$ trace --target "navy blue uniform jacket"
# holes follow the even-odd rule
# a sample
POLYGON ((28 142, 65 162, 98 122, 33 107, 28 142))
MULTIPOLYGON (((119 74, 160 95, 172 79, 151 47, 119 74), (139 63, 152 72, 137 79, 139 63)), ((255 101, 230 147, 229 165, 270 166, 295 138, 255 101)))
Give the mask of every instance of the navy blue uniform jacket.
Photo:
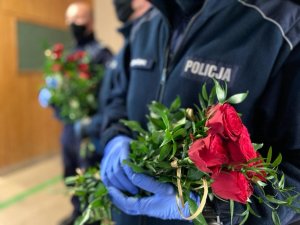
MULTIPOLYGON (((86 126, 83 126, 83 131, 82 129, 83 136, 87 136, 92 137, 99 139, 101 135, 102 120, 103 120, 102 114, 104 110, 111 102, 111 100, 118 96, 125 89, 127 85, 126 80, 119 80, 123 78, 118 74, 122 74, 127 73, 122 71, 127 69, 126 65, 128 65, 128 55, 127 50, 129 38, 130 31, 133 23, 129 21, 122 26, 118 31, 123 35, 124 39, 124 45, 120 51, 113 58, 108 64, 105 71, 105 74, 99 89, 98 104, 98 109, 96 114, 91 117, 91 123, 86 126)), ((118 110, 122 115, 116 114, 114 115, 119 118, 123 116, 125 112, 125 109, 121 111, 119 107, 118 110)))
MULTIPOLYGON (((283 162, 280 167, 286 176, 286 184, 295 187, 300 192, 300 63, 300 6, 288 0, 206 0, 203 5, 189 21, 183 32, 179 44, 169 52, 172 27, 172 9, 175 1, 165 0, 151 0, 158 10, 154 9, 146 16, 136 24, 131 33, 130 55, 131 59, 129 72, 123 75, 127 80, 128 84, 122 96, 125 100, 117 99, 113 101, 121 103, 126 101, 127 119, 139 121, 144 127, 147 120, 145 116, 148 112, 147 105, 155 99, 168 106, 177 96, 181 97, 183 107, 192 107, 198 103, 198 94, 203 83, 207 82, 208 86, 212 85, 212 78, 227 82, 229 96, 241 92, 250 91, 247 99, 236 107, 249 131, 253 142, 260 143, 273 147, 274 154, 281 152, 283 156, 283 162)), ((247 223, 251 225, 255 224, 268 225, 272 224, 271 212, 253 200, 254 210, 260 214, 261 218, 250 216, 247 223)), ((109 122, 110 115, 106 115, 108 121, 105 128, 105 141, 120 133, 125 133, 121 124, 117 123, 115 119, 109 122)), ((278 211, 282 224, 288 224, 297 218, 296 213, 282 206, 278 211)), ((230 216, 228 204, 215 199, 216 210, 221 216, 226 225, 230 216)), ((236 205, 236 215, 244 210, 242 205, 236 205)), ((240 220, 237 215, 234 221, 240 220)), ((120 106, 120 111, 125 106, 120 106)))

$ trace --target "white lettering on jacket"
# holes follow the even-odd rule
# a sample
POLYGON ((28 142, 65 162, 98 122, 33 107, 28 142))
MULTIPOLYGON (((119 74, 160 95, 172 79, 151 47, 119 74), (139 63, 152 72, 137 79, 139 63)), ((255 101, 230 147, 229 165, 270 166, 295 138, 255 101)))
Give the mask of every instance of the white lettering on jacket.
POLYGON ((137 59, 132 59, 130 63, 130 67, 146 67, 147 65, 147 60, 145 59, 139 58, 135 58, 137 59))
POLYGON ((109 63, 108 67, 113 70, 114 69, 116 69, 118 65, 118 61, 117 60, 113 60, 109 63))
POLYGON ((232 68, 227 67, 198 61, 189 59, 186 63, 185 65, 184 72, 187 73, 193 73, 191 74, 207 77, 214 78, 220 80, 227 81, 225 82, 230 82, 232 73, 232 68))

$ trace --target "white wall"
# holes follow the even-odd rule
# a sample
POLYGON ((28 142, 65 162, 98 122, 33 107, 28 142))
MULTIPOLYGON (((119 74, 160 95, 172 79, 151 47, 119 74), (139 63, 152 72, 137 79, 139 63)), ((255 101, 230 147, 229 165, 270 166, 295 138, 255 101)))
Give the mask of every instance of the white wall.
POLYGON ((95 29, 97 37, 100 40, 105 44, 109 46, 112 51, 116 53, 121 47, 123 43, 123 40, 121 35, 117 32, 117 28, 120 26, 120 22, 117 20, 113 6, 113 0, 93 0, 94 9, 95 23, 95 29))

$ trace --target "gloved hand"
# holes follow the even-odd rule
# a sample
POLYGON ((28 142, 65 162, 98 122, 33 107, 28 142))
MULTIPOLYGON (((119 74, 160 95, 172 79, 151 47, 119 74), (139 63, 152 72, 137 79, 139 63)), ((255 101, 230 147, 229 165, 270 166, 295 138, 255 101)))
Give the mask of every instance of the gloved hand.
MULTIPOLYGON (((174 220, 172 219, 180 220, 184 220, 181 216, 177 205, 176 194, 173 186, 169 184, 165 183, 161 183, 157 181, 153 178, 143 174, 139 174, 131 172, 129 174, 127 169, 127 174, 134 185, 140 188, 149 192, 153 193, 153 195, 146 197, 139 198, 137 197, 129 197, 127 196, 117 189, 113 187, 108 187, 108 191, 112 201, 114 205, 127 214, 134 215, 144 215, 156 218, 174 220)), ((185 205, 181 210, 184 216, 186 217, 190 215, 188 203, 185 203, 185 205)), ((199 201, 199 197, 193 196, 193 199, 199 201)), ((179 202, 178 205, 182 205, 179 202)))
POLYGON ((49 106, 49 102, 52 96, 51 92, 46 88, 42 88, 40 92, 38 98, 40 105, 45 108, 49 106))
POLYGON ((84 118, 75 122, 74 127, 74 132, 76 137, 80 139, 86 136, 85 132, 84 132, 86 127, 91 123, 91 119, 89 117, 85 117, 87 118, 84 118))
POLYGON ((55 75, 51 76, 46 77, 45 81, 47 86, 47 87, 55 89, 59 87, 60 86, 62 82, 62 77, 61 79, 60 75, 55 75))
POLYGON ((120 190, 128 192, 132 194, 137 194, 138 190, 137 187, 135 187, 127 176, 125 172, 126 169, 130 169, 128 166, 123 164, 123 160, 128 159, 129 151, 129 144, 131 140, 130 138, 122 135, 119 135, 114 138, 105 146, 104 151, 104 155, 100 166, 101 170, 101 178, 104 184, 108 187, 112 186, 120 190))

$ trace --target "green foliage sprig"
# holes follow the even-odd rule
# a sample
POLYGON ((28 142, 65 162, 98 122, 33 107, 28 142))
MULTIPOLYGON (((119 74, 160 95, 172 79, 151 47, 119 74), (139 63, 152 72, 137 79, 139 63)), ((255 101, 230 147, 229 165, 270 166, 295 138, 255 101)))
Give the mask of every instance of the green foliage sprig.
POLYGON ((103 225, 113 225, 111 218, 111 203, 108 196, 107 191, 104 185, 101 181, 99 175, 99 168, 90 168, 85 171, 78 170, 76 176, 66 178, 65 183, 70 186, 71 194, 78 196, 81 204, 82 215, 76 220, 76 225, 82 225, 86 223, 92 223, 97 221, 103 225))

